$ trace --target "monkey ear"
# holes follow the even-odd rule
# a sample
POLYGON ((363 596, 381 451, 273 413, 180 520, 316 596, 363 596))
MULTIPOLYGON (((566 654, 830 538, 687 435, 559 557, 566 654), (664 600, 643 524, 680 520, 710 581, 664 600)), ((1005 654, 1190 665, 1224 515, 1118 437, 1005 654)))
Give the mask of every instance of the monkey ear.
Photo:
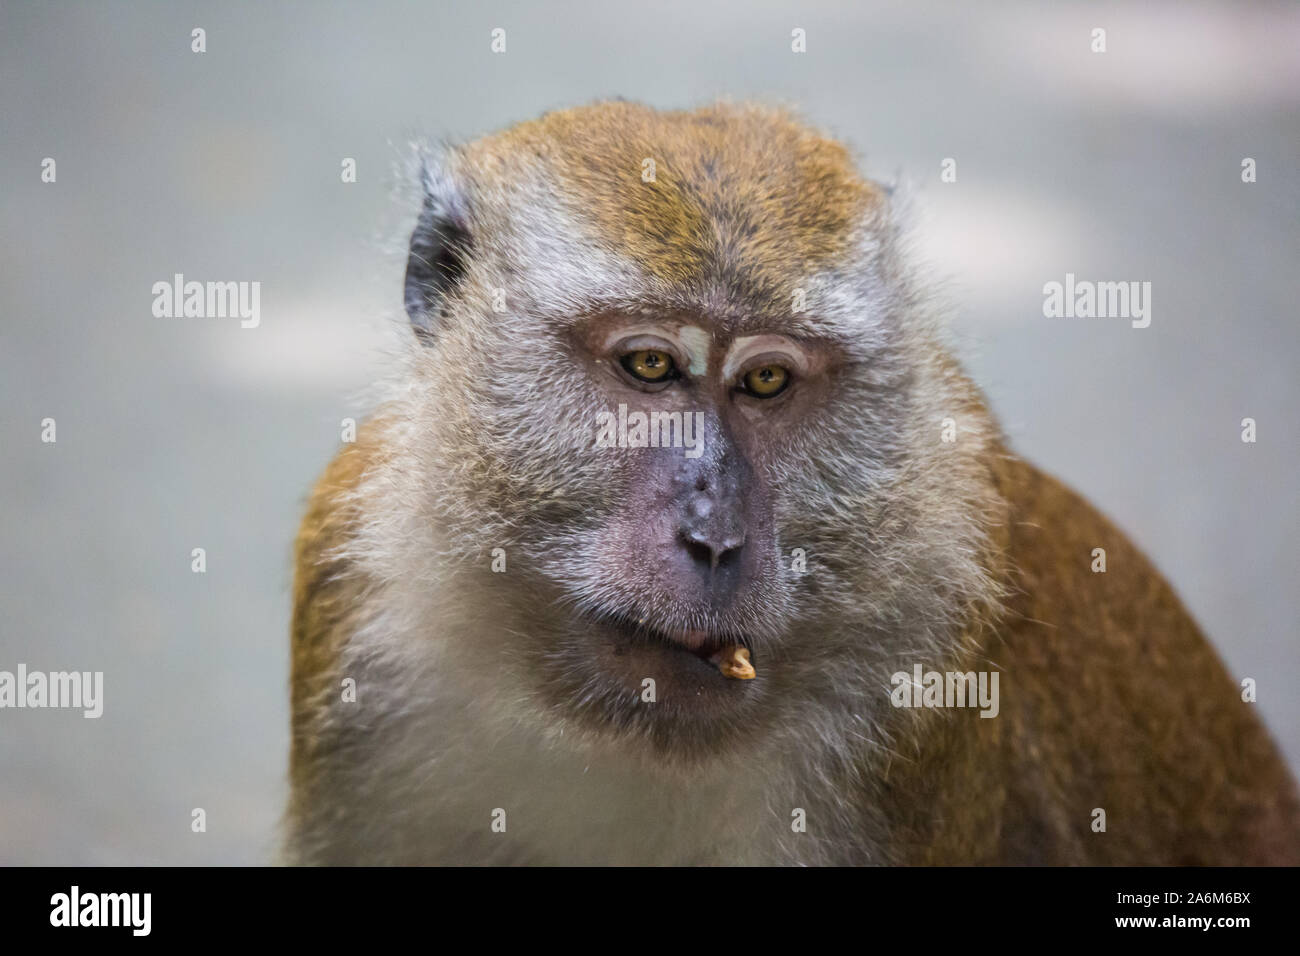
POLYGON ((460 188, 452 180, 442 165, 427 156, 422 158, 420 174, 424 197, 421 211, 411 238, 405 277, 404 299, 406 312, 417 335, 426 340, 433 336, 447 300, 463 276, 472 242, 466 201, 460 188))

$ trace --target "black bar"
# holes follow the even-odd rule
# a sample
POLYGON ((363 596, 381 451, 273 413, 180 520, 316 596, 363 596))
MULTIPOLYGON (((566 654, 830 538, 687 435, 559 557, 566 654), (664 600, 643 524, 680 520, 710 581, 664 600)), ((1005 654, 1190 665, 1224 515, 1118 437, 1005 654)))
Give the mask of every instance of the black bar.
POLYGON ((690 924, 723 941, 751 943, 792 932, 809 944, 847 933, 854 944, 915 947, 933 943, 944 948, 1023 938, 1027 942, 1089 939, 1184 940, 1195 936, 1230 945, 1255 933, 1275 934, 1290 925, 1297 875, 1293 869, 672 869, 525 869, 13 868, 0 870, 0 916, 7 941, 75 934, 78 942, 155 940, 212 943, 284 939, 335 946, 348 940, 419 939, 422 946, 471 946, 516 935, 528 942, 583 939, 595 945, 671 946, 674 932, 690 924), (85 915, 97 894, 149 893, 149 934, 136 936, 129 915, 143 928, 143 908, 123 912, 120 926, 52 926, 60 894, 70 899, 75 885, 85 915), (1176 922, 1209 919, 1209 929, 1176 922), (1118 925, 1132 919, 1154 921, 1153 925, 1118 925), (1247 921, 1245 925, 1220 925, 1226 919, 1247 921))

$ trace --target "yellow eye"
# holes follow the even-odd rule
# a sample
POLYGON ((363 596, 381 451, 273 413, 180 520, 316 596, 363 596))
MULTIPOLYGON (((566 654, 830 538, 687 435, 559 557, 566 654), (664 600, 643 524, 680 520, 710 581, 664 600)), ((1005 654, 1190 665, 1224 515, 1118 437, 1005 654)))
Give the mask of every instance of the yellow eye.
POLYGON ((621 362, 624 368, 636 378, 646 382, 661 382, 669 378, 674 370, 674 362, 668 353, 658 350, 649 349, 630 352, 622 357, 621 362))
POLYGON ((746 373, 743 379, 744 387, 749 393, 761 398, 771 398, 782 392, 789 383, 789 374, 786 369, 778 365, 769 364, 760 366, 746 373))

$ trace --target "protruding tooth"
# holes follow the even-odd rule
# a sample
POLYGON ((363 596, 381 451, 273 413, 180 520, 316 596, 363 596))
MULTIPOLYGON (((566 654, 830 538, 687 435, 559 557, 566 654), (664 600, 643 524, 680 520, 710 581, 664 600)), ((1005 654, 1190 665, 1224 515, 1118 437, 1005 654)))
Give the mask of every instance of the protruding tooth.
POLYGON ((750 652, 746 647, 739 645, 728 645, 711 655, 710 660, 718 666, 723 676, 735 679, 748 680, 756 677, 756 672, 750 660, 750 652))

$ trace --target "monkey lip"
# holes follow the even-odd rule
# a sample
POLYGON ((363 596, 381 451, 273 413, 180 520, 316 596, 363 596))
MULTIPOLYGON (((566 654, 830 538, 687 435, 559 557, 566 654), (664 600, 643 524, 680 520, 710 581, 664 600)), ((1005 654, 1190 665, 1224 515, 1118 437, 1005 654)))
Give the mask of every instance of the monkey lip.
MULTIPOLYGON (((668 623, 656 624, 643 615, 599 615, 593 622, 597 634, 603 635, 602 645, 610 655, 607 659, 614 670, 622 672, 634 661, 639 661, 635 675, 639 681, 656 662, 669 667, 677 680, 704 680, 705 684, 696 684, 693 693, 700 693, 706 687, 721 687, 745 683, 754 677, 756 663, 749 636, 730 627, 708 628, 675 627, 668 623)), ((665 671, 654 671, 659 675, 667 676, 665 671)))
POLYGON ((679 629, 662 633, 666 641, 690 652, 712 666, 717 666, 721 658, 731 649, 742 646, 748 654, 753 655, 748 640, 721 636, 710 631, 697 629, 679 629))
POLYGON ((675 649, 688 652, 712 667, 716 666, 718 656, 729 648, 741 645, 752 653, 749 639, 740 636, 704 629, 682 628, 660 628, 648 627, 642 619, 634 626, 619 621, 615 626, 625 634, 675 649))
POLYGON ((666 633, 668 639, 688 649, 702 654, 707 649, 712 650, 710 646, 718 643, 717 639, 706 630, 679 630, 666 633))

